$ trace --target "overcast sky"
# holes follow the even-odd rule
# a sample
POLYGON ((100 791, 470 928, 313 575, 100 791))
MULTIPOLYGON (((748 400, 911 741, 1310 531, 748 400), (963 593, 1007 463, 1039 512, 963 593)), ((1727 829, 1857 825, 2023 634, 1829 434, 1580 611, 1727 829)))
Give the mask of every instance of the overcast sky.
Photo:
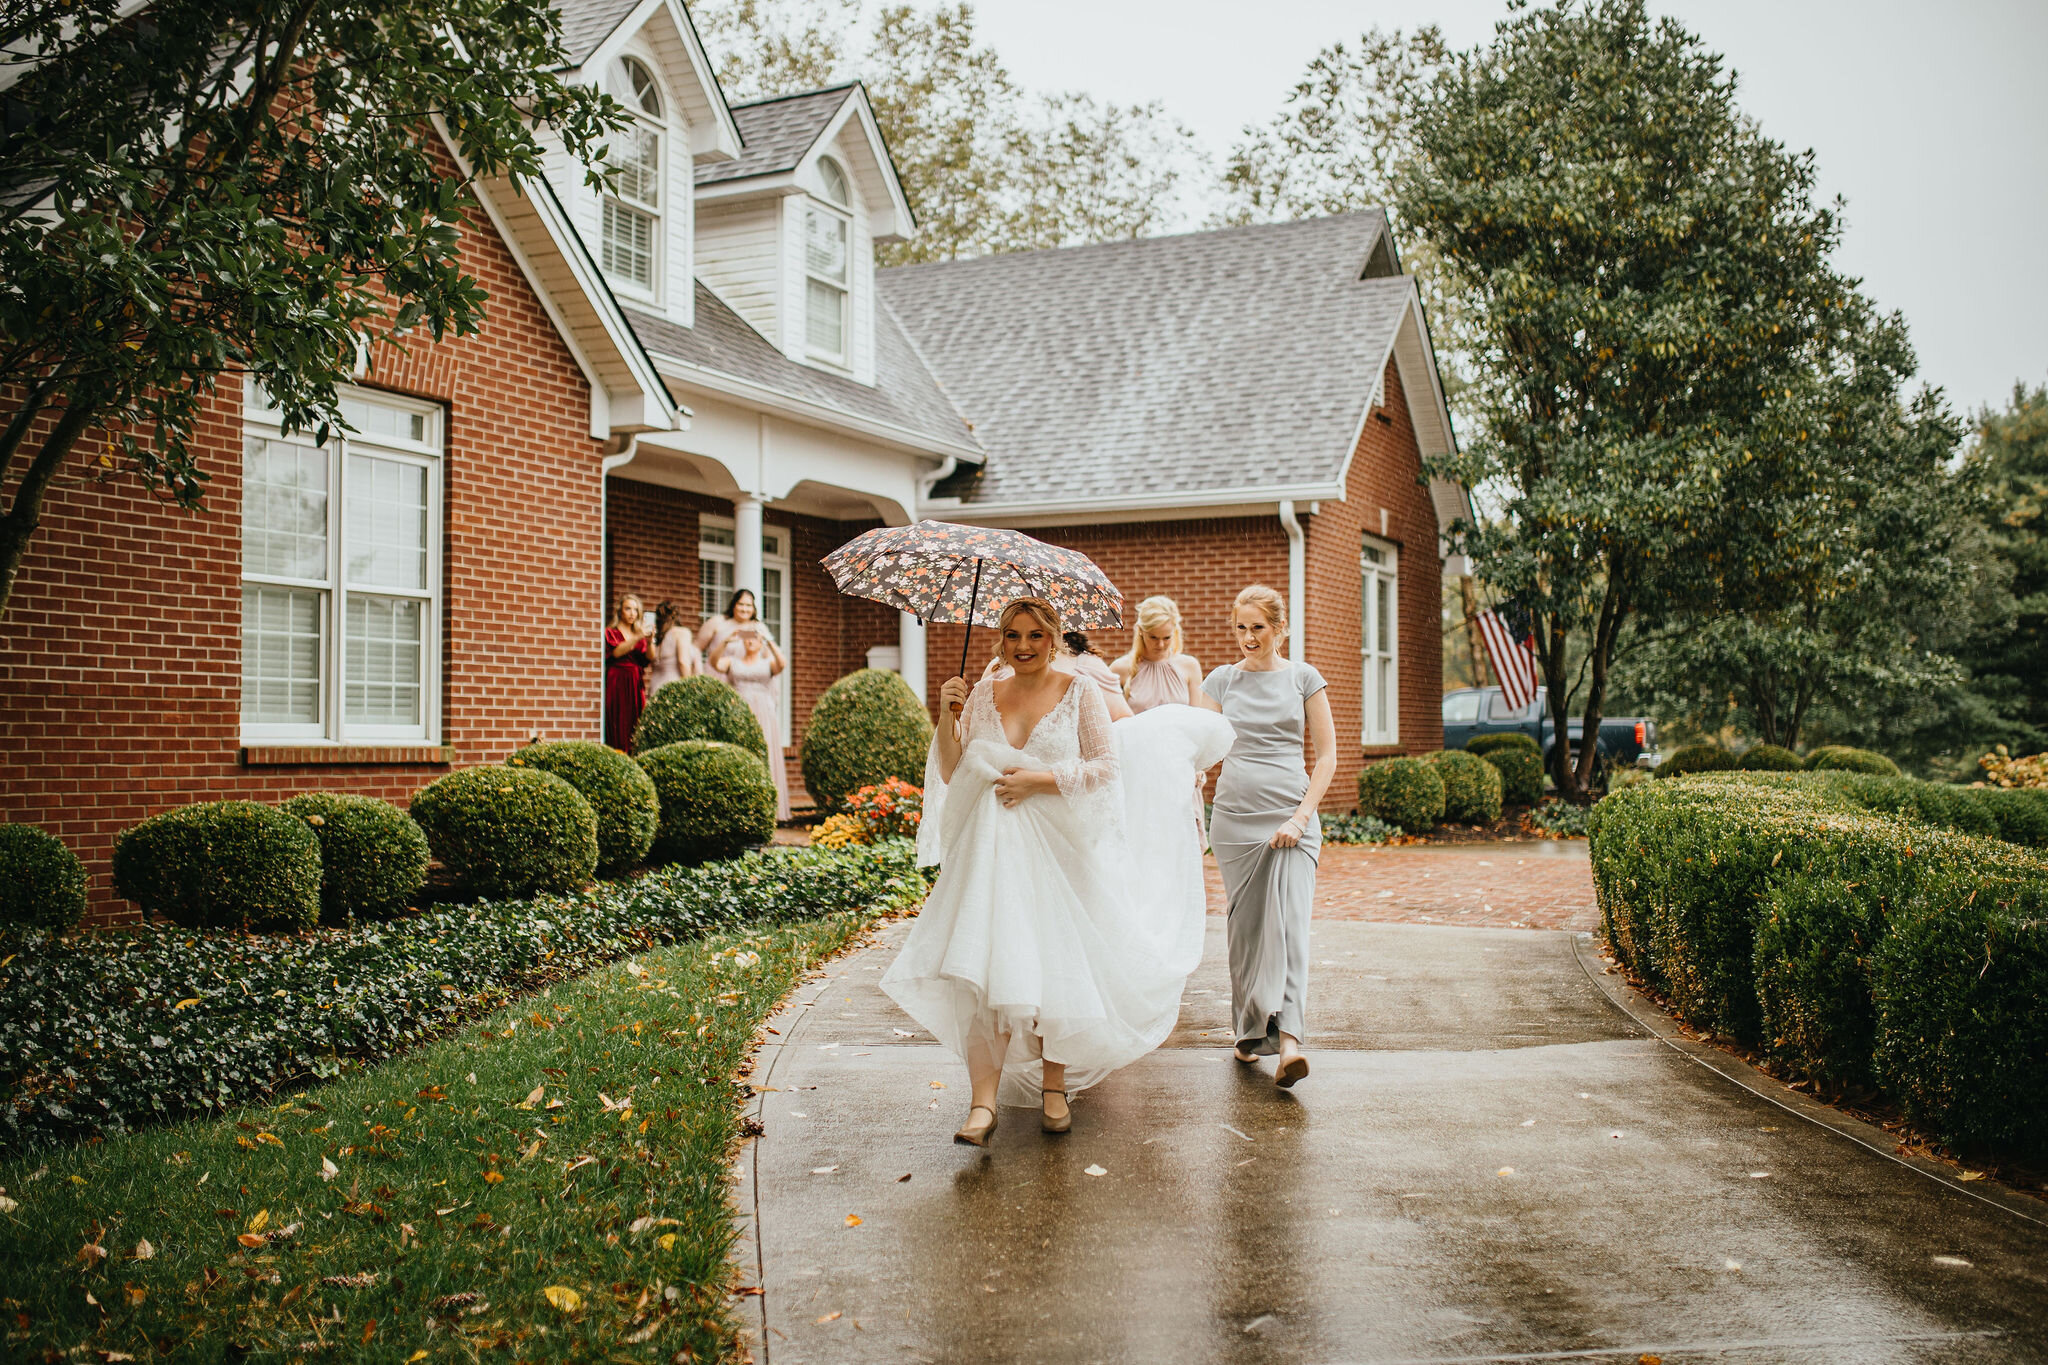
MULTIPOLYGON (((1873 0, 1651 0, 1653 11, 1672 14, 1724 55, 1740 76, 1740 102, 1780 142, 1817 153, 1822 192, 1847 200, 1847 229, 1839 260, 1883 306, 1905 312, 1927 378, 1965 411, 2006 401, 2015 380, 2048 380, 2048 77, 2048 4, 2041 0, 1951 0, 1943 4, 1873 0)), ((974 0, 982 34, 1023 84, 1038 89, 1082 90, 1120 102, 1160 101, 1220 159, 1242 126, 1271 116, 1318 49, 1367 29, 1438 24, 1456 47, 1484 41, 1506 9, 1501 0, 1269 0, 1253 5, 1212 0, 974 0)))

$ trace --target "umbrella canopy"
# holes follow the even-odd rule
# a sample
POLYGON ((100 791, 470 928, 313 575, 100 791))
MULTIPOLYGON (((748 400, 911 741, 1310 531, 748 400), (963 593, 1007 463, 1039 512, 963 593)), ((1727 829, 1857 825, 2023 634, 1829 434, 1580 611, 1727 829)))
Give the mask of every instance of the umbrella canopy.
POLYGON ((1002 605, 1020 596, 1043 596, 1059 611, 1063 630, 1121 627, 1121 593, 1096 564, 1080 552, 1043 543, 1019 532, 924 520, 911 526, 880 528, 864 533, 821 561, 842 593, 881 602, 916 616, 920 621, 996 626, 1002 605))

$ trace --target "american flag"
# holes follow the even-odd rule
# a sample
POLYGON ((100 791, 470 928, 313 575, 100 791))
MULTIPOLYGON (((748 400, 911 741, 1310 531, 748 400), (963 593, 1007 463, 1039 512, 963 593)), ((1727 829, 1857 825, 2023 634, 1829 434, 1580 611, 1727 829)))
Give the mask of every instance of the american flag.
POLYGON ((1503 697, 1509 707, 1517 709, 1527 706, 1535 697, 1538 681, 1536 660, 1528 632, 1517 633, 1499 611, 1486 611, 1479 615, 1478 622, 1493 669, 1500 681, 1503 697))

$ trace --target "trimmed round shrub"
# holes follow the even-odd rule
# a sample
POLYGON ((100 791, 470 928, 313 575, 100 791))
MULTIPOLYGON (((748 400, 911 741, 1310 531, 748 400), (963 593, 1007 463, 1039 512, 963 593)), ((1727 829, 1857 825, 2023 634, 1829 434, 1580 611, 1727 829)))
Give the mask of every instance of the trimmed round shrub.
POLYGON ((921 783, 933 728, 924 706, 899 675, 885 670, 862 669, 839 679, 821 696, 806 727, 800 760, 806 789, 823 810, 836 812, 847 796, 861 788, 896 778, 915 785, 921 783))
POLYGON ((1807 764, 1795 753, 1783 747, 1769 744, 1758 744, 1747 749, 1738 757, 1736 766, 1743 771, 1791 772, 1804 770, 1807 764))
POLYGON ((321 844, 321 916, 326 923, 342 923, 351 918, 386 919, 406 910, 425 882, 431 856, 428 841, 414 820, 389 802, 361 795, 317 792, 303 794, 282 803, 281 811, 306 823, 321 844))
POLYGON ((615 876, 639 864, 647 854, 659 823, 660 805, 653 783, 644 770, 630 758, 597 741, 569 740, 533 744, 507 757, 506 766, 531 768, 554 774, 573 785, 589 803, 597 819, 598 875, 615 876))
POLYGON ((0 930, 19 927, 62 932, 75 926, 83 916, 87 893, 87 878, 82 862, 60 839, 35 826, 23 824, 0 824, 0 930))
POLYGON ((320 841, 304 822, 269 805, 251 801, 198 803, 152 816, 118 836, 111 861, 117 893, 185 928, 251 931, 287 931, 312 926, 319 917, 322 870, 320 841))
POLYGON ((710 740, 741 745, 767 761, 769 750, 767 739, 752 711, 733 688, 715 677, 700 675, 664 685, 655 695, 638 722, 631 742, 635 755, 685 740, 710 740))
POLYGON ((466 893, 488 899, 519 898, 538 892, 575 890, 591 880, 597 861, 597 820, 593 809, 573 785, 555 775, 530 768, 482 766, 448 774, 423 788, 411 801, 411 815, 424 832, 433 851, 466 893))
POLYGON ((1502 782, 1502 797, 1504 804, 1534 807, 1542 798, 1545 772, 1541 753, 1532 744, 1527 747, 1516 745, 1498 746, 1483 754, 1483 760, 1495 768, 1502 782))
POLYGON ((662 746, 635 756, 652 781, 659 796, 661 818, 648 860, 657 864, 678 863, 693 864, 732 857, 774 839, 777 796, 764 761, 741 746, 714 741, 692 740, 662 746))
POLYGON ((1696 744, 1682 747, 1661 762, 1655 770, 1657 778, 1677 777, 1690 773, 1734 770, 1738 766, 1735 755, 1715 744, 1696 744))
POLYGON ((1534 738, 1520 731, 1507 731, 1476 736, 1466 744, 1465 751, 1484 757, 1504 750, 1521 749, 1537 756, 1540 762, 1541 750, 1534 738))
POLYGON ((1445 816, 1445 783, 1436 765, 1414 757, 1399 757, 1372 763, 1359 777, 1359 813, 1374 816, 1413 834, 1433 829, 1445 816))
POLYGON ((1444 788, 1444 819, 1450 823, 1490 825, 1499 819, 1503 802, 1503 783, 1501 775, 1487 759, 1462 750, 1448 750, 1430 754, 1427 759, 1436 769, 1444 788))
POLYGON ((1839 770, 1881 776, 1897 777, 1902 775, 1899 766, 1887 756, 1868 750, 1842 745, 1829 745, 1815 749, 1806 760, 1808 770, 1839 770))

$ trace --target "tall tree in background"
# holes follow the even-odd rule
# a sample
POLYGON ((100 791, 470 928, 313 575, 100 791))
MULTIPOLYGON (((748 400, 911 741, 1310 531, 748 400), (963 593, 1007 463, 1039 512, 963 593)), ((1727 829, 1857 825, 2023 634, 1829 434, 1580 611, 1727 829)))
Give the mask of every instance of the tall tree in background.
POLYGON ((854 36, 863 12, 858 0, 707 0, 692 10, 712 48, 721 52, 720 79, 734 100, 792 93, 859 76, 864 82, 918 223, 916 238, 878 251, 880 263, 893 264, 1141 236, 1167 228, 1177 214, 1176 192, 1193 163, 1192 136, 1154 105, 1115 105, 1082 94, 1032 95, 1016 85, 994 51, 976 41, 972 6, 962 3, 924 11, 905 4, 877 9, 863 39, 854 36))
POLYGON ((575 156, 595 159, 626 115, 606 95, 562 82, 558 15, 544 0, 161 0, 131 19, 121 0, 17 0, 0 20, 0 87, 6 88, 7 122, 0 134, 0 565, 0 613, 4 611, 50 486, 74 455, 81 480, 132 471, 149 487, 188 507, 201 503, 206 475, 187 448, 205 394, 222 375, 255 375, 279 404, 289 428, 325 430, 341 422, 335 395, 369 340, 471 333, 483 322, 486 294, 459 257, 466 179, 449 164, 436 115, 474 174, 540 174, 540 129, 553 129, 575 156))
POLYGON ((1989 713, 1975 736, 1981 744, 2006 743, 2019 753, 2048 750, 2048 387, 2016 386, 2009 406, 2002 411, 1986 408, 1978 414, 1974 458, 1981 464, 1989 495, 1988 538, 1991 557, 2010 576, 2011 616, 1979 634, 1960 652, 1972 676, 1971 690, 1989 713))
MULTIPOLYGON (((1685 590, 1726 518, 1725 488, 1755 455, 1768 401, 1838 324, 1852 291, 1827 265, 1838 231, 1834 214, 1813 202, 1813 163, 1767 139, 1736 109, 1734 83, 1717 57, 1673 21, 1651 21, 1641 0, 1599 0, 1518 14, 1501 24, 1491 45, 1460 56, 1416 112, 1413 157, 1397 172, 1397 199, 1410 229, 1433 248, 1469 298, 1474 382, 1464 404, 1477 419, 1461 453, 1438 462, 1435 472, 1500 491, 1501 517, 1460 531, 1490 581, 1530 607, 1554 725, 1567 733, 1575 637, 1584 649, 1583 734, 1598 735, 1616 644, 1638 611, 1685 590)), ((1595 786, 1597 758, 1589 741, 1574 755, 1556 745, 1551 774, 1561 794, 1587 800, 1595 786)))

